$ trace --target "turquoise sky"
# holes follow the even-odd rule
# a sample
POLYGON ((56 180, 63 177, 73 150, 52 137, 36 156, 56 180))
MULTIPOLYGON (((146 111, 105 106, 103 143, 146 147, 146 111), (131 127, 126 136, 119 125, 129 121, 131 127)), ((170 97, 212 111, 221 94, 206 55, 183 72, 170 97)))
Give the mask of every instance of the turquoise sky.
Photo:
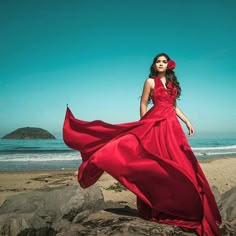
POLYGON ((111 123, 121 123, 139 119, 139 97, 142 91, 143 84, 149 73, 150 66, 155 55, 161 52, 166 52, 177 63, 176 74, 182 88, 182 95, 178 105, 194 124, 196 131, 196 136, 201 135, 209 136, 214 135, 236 137, 236 77, 235 73, 236 63, 235 55, 236 51, 236 32, 235 27, 236 17, 235 13, 236 1, 232 0, 181 0, 177 1, 143 0, 76 0, 49 0, 45 1, 27 0, 22 1, 14 0, 0 1, 0 137, 20 127, 31 126, 46 129, 60 137, 67 102, 77 118, 85 120, 101 119, 111 123))

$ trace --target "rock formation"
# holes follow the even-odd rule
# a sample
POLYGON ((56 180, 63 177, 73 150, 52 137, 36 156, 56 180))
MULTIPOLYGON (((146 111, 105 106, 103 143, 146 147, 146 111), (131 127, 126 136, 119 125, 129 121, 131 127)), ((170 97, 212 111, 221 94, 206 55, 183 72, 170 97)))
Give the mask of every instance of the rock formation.
POLYGON ((4 139, 56 139, 55 136, 54 136, 46 130, 40 128, 30 127, 24 127, 26 128, 21 128, 17 129, 14 131, 8 134, 1 138, 4 139))
MULTIPOLYGON (((163 236, 167 235, 192 236, 197 235, 193 231, 185 230, 175 226, 160 224, 154 222, 146 221, 138 217, 137 210, 116 202, 105 202, 101 191, 99 187, 95 185, 87 189, 82 189, 76 185, 53 188, 47 188, 35 190, 9 197, 0 208, 0 235, 5 236, 32 236, 36 235, 53 236, 72 236, 76 235, 87 236, 98 236, 109 235, 118 236, 122 235, 127 236, 139 236, 158 235, 163 236)), ((221 196, 216 188, 214 188, 214 193, 220 208, 223 219, 223 223, 221 227, 222 236, 231 235, 235 235, 236 229, 236 206, 235 202, 236 196, 236 187, 221 196)))

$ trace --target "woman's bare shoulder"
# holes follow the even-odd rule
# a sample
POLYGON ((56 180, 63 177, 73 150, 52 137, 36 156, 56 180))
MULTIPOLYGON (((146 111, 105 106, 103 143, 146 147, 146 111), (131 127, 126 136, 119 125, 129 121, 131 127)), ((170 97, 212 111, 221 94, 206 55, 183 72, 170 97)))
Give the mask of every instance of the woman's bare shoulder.
POLYGON ((155 83, 154 78, 147 78, 145 81, 145 85, 146 83, 149 87, 150 85, 150 88, 154 88, 155 83))

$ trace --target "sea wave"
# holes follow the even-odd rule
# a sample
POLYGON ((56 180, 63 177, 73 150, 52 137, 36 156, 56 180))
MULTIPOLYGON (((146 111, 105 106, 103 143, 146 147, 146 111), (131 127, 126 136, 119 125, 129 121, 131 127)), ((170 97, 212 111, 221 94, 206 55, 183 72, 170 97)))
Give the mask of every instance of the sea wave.
POLYGON ((232 151, 234 152, 195 152, 193 153, 197 156, 223 156, 227 155, 231 156, 235 155, 236 157, 236 151, 232 151))
MULTIPOLYGON (((81 157, 80 152, 70 149, 47 149, 35 149, 34 150, 30 149, 4 150, 0 150, 0 163, 24 163, 22 162, 29 163, 34 163, 39 162, 37 163, 47 162, 51 163, 55 162, 59 162, 61 163, 66 161, 67 162, 81 161, 81 157)), ((196 157, 201 159, 202 158, 222 157, 229 156, 236 156, 236 145, 230 145, 226 146, 220 146, 212 147, 214 146, 204 147, 193 147, 192 149, 196 157)))
POLYGON ((2 155, 9 154, 7 155, 12 154, 38 154, 53 153, 62 154, 67 153, 78 152, 78 151, 70 149, 63 149, 65 150, 61 149, 17 149, 11 150, 5 149, 7 150, 0 150, 0 156, 2 155))
POLYGON ((81 160, 81 156, 78 151, 77 153, 72 154, 70 153, 65 153, 62 155, 58 155, 57 153, 51 154, 43 154, 39 155, 35 154, 22 154, 4 155, 0 155, 0 162, 38 162, 42 162, 65 161, 72 161, 81 160))
POLYGON ((236 151, 236 145, 232 145, 228 146, 224 146, 212 147, 195 147, 191 149, 195 150, 222 150, 235 149, 236 151))
POLYGON ((236 157, 236 145, 228 145, 230 146, 226 146, 210 147, 198 147, 192 148, 192 149, 194 153, 197 157, 202 156, 233 156, 235 155, 236 157))

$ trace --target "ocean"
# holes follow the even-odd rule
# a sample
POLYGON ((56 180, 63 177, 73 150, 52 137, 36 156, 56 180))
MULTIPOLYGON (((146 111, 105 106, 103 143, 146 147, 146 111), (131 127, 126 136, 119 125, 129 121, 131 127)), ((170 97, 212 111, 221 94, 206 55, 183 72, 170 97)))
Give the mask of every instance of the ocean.
MULTIPOLYGON (((62 139, 50 140, 18 140, 0 139, 0 171, 17 171, 57 169, 59 170, 64 169, 77 169, 81 162, 81 156, 79 152, 71 149, 67 147, 64 143, 62 139)), ((190 138, 189 142, 198 160, 213 158, 226 157, 236 157, 236 138, 226 138, 222 139, 218 138, 205 139, 201 138, 190 138)))

